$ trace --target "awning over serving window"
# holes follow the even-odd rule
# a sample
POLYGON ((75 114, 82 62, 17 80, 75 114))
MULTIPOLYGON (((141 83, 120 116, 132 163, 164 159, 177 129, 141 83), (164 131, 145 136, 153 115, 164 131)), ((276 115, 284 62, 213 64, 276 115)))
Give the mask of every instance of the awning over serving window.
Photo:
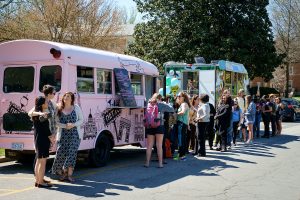
POLYGON ((202 63, 188 64, 184 63, 168 62, 164 64, 165 70, 167 73, 171 70, 175 69, 179 71, 199 70, 209 70, 217 68, 217 69, 235 72, 240 73, 247 74, 247 71, 243 64, 228 61, 222 60, 220 60, 216 63, 212 63, 208 64, 202 63))
POLYGON ((247 74, 247 70, 245 68, 243 64, 233 62, 222 60, 221 59, 218 63, 219 67, 219 69, 223 70, 230 71, 234 72, 247 74))

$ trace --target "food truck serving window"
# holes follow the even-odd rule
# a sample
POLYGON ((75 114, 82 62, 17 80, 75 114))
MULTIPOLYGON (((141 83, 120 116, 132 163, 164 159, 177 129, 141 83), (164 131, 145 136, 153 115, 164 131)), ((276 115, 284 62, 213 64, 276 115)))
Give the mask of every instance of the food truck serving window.
POLYGON ((26 66, 24 67, 12 67, 6 68, 4 72, 3 91, 5 93, 19 92, 24 93, 32 92, 33 91, 34 77, 34 67, 30 66, 26 66))
POLYGON ((54 86, 56 91, 60 91, 61 87, 61 83, 62 69, 60 66, 55 65, 53 66, 42 66, 40 70, 40 76, 39 89, 42 93, 42 89, 44 85, 48 84, 54 86))
POLYGON ((108 70, 98 69, 97 70, 97 93, 100 94, 112 94, 112 72, 108 70))
POLYGON ((78 92, 94 93, 94 79, 93 68, 89 67, 78 66, 77 69, 77 88, 78 92))
POLYGON ((139 74, 131 74, 131 82, 132 88, 134 95, 143 95, 143 76, 139 74))

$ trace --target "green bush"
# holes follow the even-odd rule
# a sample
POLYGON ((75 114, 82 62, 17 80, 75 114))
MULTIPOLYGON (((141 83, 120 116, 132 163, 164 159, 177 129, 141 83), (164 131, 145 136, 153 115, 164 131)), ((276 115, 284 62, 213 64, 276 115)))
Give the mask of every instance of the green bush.
POLYGON ((4 156, 5 154, 5 150, 0 148, 0 156, 4 156))
MULTIPOLYGON (((275 88, 265 87, 260 87, 260 96, 272 94, 280 94, 275 88)), ((257 87, 253 87, 249 89, 250 95, 256 95, 257 93, 257 87)))

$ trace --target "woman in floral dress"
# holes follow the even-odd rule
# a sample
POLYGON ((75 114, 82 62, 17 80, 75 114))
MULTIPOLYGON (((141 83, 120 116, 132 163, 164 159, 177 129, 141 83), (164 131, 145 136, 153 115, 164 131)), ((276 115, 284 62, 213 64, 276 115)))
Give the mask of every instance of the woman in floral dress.
POLYGON ((62 101, 58 109, 57 114, 56 121, 58 129, 57 146, 57 150, 55 159, 52 168, 52 173, 60 175, 59 181, 63 181, 74 182, 72 176, 75 166, 77 157, 77 153, 80 143, 82 137, 80 133, 80 126, 83 122, 82 111, 78 105, 74 105, 75 97, 72 92, 66 92, 62 98, 62 101))

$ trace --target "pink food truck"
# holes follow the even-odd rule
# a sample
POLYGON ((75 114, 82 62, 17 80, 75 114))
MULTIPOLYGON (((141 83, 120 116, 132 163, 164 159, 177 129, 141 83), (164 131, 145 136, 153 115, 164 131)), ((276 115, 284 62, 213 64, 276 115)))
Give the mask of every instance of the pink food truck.
POLYGON ((145 147, 145 134, 143 124, 143 120, 145 100, 149 99, 157 87, 158 70, 153 64, 131 56, 104 51, 48 41, 28 40, 17 40, 0 44, 0 148, 4 148, 6 157, 10 158, 19 159, 25 154, 34 154, 33 129, 32 122, 27 113, 34 105, 34 100, 37 96, 44 95, 41 91, 43 85, 48 84, 53 85, 56 89, 55 104, 59 102, 63 94, 68 91, 75 92, 76 102, 82 109, 84 116, 84 122, 81 128, 84 134, 79 149, 78 157, 86 159, 95 166, 104 166, 109 158, 111 149, 116 146, 129 145, 135 145, 145 147))

